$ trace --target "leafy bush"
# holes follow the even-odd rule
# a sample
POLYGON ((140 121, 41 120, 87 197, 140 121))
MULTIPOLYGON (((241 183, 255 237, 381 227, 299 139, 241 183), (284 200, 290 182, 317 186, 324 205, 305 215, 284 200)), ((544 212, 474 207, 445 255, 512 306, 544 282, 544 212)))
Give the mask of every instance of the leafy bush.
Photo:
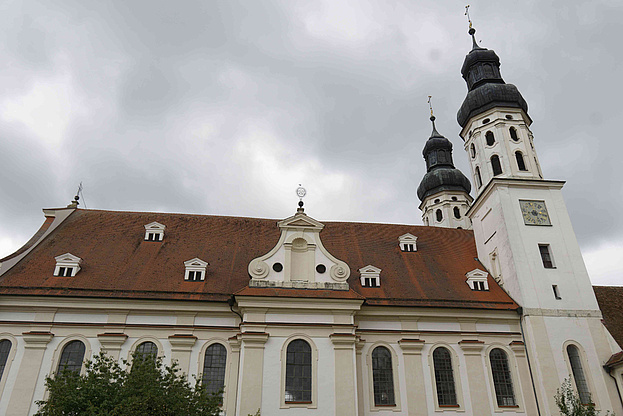
MULTIPOLYGON (((593 404, 583 404, 573 386, 570 379, 565 379, 554 397, 558 407, 562 416, 597 416, 601 413, 596 410, 593 404)), ((609 411, 608 410, 604 416, 615 416, 614 414, 609 411)))
POLYGON ((192 387, 175 362, 172 366, 165 366, 160 358, 155 358, 150 355, 143 356, 135 354, 131 363, 123 359, 123 367, 114 359, 104 354, 94 356, 93 361, 87 361, 84 376, 66 369, 46 378, 46 387, 49 394, 47 400, 38 401, 39 410, 36 416, 62 416, 85 415, 120 416, 175 416, 179 415, 198 416, 217 416, 220 411, 222 392, 215 394, 209 394, 199 381, 192 387))

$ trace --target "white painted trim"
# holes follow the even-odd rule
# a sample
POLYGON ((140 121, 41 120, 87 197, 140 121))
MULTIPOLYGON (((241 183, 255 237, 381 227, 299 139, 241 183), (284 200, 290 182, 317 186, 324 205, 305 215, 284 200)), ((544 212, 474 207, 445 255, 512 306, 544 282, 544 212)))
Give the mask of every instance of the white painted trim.
POLYGON ((318 349, 312 338, 305 334, 301 333, 296 333, 287 338, 282 345, 280 353, 281 374, 280 393, 280 409, 295 408, 301 408, 316 409, 318 405, 318 349), (285 400, 286 378, 287 352, 287 348, 291 342, 300 339, 306 341, 309 345, 311 349, 312 385, 311 403, 287 403, 285 400))

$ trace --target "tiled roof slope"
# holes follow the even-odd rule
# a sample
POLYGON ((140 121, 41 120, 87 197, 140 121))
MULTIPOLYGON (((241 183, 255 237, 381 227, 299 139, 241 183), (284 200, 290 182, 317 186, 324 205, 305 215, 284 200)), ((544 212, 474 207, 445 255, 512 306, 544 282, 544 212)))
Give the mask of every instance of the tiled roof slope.
POLYGON ((251 260, 268 252, 278 241, 280 233, 276 220, 199 215, 102 211, 78 209, 23 259, 0 278, 0 294, 203 300, 224 301, 236 293, 257 296, 316 297, 362 299, 372 305, 399 305, 514 310, 518 306, 491 278, 489 282, 490 292, 472 291, 465 282, 467 272, 483 266, 478 262, 472 231, 433 227, 364 223, 327 222, 320 235, 324 245, 331 254, 351 266, 350 291, 249 288, 248 264, 251 260), (83 259, 82 270, 74 277, 53 277, 54 257, 69 252, 83 259), (195 257, 209 262, 205 281, 197 282, 184 281, 184 262, 195 257), (381 288, 361 288, 358 269, 369 264, 381 268, 381 288), (167 225, 164 242, 144 242, 144 225, 154 221, 167 225), (399 250, 398 237, 408 232, 418 237, 418 252, 403 252, 399 250))
POLYGON ((600 308, 602 312, 604 324, 608 330, 617 342, 623 349, 623 287, 619 286, 593 286, 594 291, 600 308))

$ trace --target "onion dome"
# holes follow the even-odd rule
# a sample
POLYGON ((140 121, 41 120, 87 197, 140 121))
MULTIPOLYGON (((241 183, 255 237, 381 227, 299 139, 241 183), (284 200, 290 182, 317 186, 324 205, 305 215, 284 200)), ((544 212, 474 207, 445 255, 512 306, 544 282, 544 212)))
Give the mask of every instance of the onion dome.
POLYGON ((427 172, 423 178, 417 190, 417 196, 422 201, 427 197, 436 193, 447 190, 460 191, 464 192, 468 194, 471 190, 471 183, 460 170, 454 167, 452 157, 452 143, 437 131, 434 123, 435 117, 431 116, 433 128, 431 136, 426 143, 423 152, 424 159, 426 160, 427 172))
POLYGON ((497 106, 521 108, 527 113, 528 107, 526 102, 518 90, 514 85, 505 83, 501 76, 499 58, 494 51, 479 47, 474 37, 475 29, 470 28, 469 33, 472 37, 473 47, 466 57, 461 70, 462 75, 468 85, 468 93, 457 115, 457 121, 463 128, 471 117, 497 106))

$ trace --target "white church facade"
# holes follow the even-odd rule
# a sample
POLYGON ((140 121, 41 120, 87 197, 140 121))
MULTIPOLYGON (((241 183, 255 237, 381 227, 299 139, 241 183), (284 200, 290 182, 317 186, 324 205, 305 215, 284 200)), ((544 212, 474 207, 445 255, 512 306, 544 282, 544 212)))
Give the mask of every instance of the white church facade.
POLYGON ((0 414, 13 416, 32 415, 38 410, 35 401, 45 399, 45 377, 63 367, 84 372, 84 362, 100 352, 127 360, 135 350, 163 356, 166 362, 177 361, 186 375, 201 377, 214 392, 224 387, 223 412, 227 415, 282 415, 353 416, 376 415, 559 415, 553 398, 564 379, 570 378, 583 403, 623 415, 623 359, 618 332, 611 335, 601 320, 617 325, 616 319, 602 314, 587 273, 561 193, 564 182, 544 179, 537 156, 526 103, 516 87, 501 80, 498 55, 474 43, 461 70, 470 90, 457 115, 474 185, 453 165, 452 143, 438 132, 432 116, 433 132, 423 148, 427 171, 418 189, 424 226, 320 221, 305 212, 302 201, 293 216, 280 220, 181 214, 88 210, 71 206, 44 210, 45 220, 39 231, 18 251, 0 261, 0 414))

